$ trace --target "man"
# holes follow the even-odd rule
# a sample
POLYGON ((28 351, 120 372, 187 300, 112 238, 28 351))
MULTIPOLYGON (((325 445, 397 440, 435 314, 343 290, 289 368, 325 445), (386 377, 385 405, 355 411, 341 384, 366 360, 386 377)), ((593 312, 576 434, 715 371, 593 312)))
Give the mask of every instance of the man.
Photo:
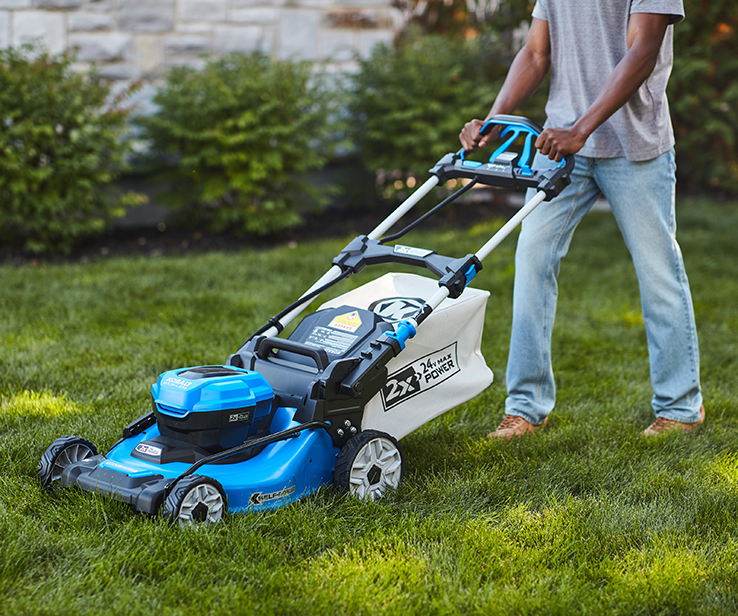
MULTIPOLYGON (((545 130, 537 140, 536 166, 553 165, 568 154, 577 154, 571 185, 551 202, 542 204, 524 221, 517 246, 511 343, 507 372, 506 416, 492 436, 504 438, 531 433, 545 424, 555 402, 555 386, 551 360, 551 332, 555 315, 559 266, 568 249, 575 228, 601 193, 606 197, 631 254, 638 278, 649 351, 655 420, 645 431, 648 436, 675 429, 689 430, 705 420, 699 381, 699 353, 691 296, 679 246, 676 241, 674 140, 665 91, 673 60, 673 25, 684 18, 682 0, 537 0, 528 39, 514 61, 488 116, 511 113, 537 89, 548 70, 552 71, 545 130)), ((479 137, 482 120, 471 120, 459 135, 466 151, 485 146, 497 136, 495 132, 479 137)))

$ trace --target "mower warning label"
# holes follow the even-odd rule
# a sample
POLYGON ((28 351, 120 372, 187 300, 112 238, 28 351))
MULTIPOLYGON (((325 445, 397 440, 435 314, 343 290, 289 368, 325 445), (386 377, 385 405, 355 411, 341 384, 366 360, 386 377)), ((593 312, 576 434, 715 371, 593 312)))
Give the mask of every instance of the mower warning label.
POLYGON ((322 326, 318 326, 313 329, 308 337, 305 341, 305 344, 312 347, 324 349, 329 355, 342 355, 355 343, 357 336, 352 334, 322 326))
POLYGON ((455 342, 445 348, 422 357, 407 365, 389 376, 387 382, 380 392, 385 412, 389 410, 408 399, 426 391, 444 382, 460 371, 457 359, 457 343, 455 342))
POLYGON ((359 314, 356 310, 349 313, 337 316, 328 324, 329 327, 353 333, 361 326, 362 322, 359 314))

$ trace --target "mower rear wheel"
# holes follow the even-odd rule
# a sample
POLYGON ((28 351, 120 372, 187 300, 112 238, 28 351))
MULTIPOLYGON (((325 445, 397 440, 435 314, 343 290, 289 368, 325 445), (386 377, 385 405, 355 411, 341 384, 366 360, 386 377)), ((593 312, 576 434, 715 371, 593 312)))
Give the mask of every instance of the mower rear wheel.
POLYGON ((37 471, 37 476, 43 487, 48 490, 52 488, 53 484, 59 481, 65 468, 72 464, 92 457, 98 454, 96 446, 87 440, 73 435, 58 438, 49 446, 41 458, 37 471))
POLYGON ((334 486, 340 491, 365 499, 376 501, 383 496, 388 489, 396 489, 401 482, 404 474, 404 457, 398 441, 388 433, 372 430, 367 430, 361 432, 349 440, 338 455, 334 472, 334 486))
POLYGON ((180 527, 187 527, 203 523, 207 525, 214 524, 222 520, 227 510, 227 501, 225 493, 220 483, 209 477, 198 475, 190 475, 177 482, 164 503, 164 516, 173 523, 178 523, 180 527))

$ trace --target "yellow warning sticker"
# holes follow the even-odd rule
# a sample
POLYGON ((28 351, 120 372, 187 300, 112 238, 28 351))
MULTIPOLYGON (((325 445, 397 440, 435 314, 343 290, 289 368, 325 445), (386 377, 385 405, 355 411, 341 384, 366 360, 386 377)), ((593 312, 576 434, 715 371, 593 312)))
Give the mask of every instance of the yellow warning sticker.
POLYGON ((329 323, 329 327, 353 333, 361 326, 362 322, 357 311, 353 311, 349 313, 337 316, 329 323))

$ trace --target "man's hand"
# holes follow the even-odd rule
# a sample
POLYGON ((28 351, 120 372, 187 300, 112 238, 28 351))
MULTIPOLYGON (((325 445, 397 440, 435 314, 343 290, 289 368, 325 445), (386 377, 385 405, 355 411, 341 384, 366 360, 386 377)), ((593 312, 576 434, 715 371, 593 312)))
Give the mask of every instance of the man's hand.
POLYGON ((462 146, 467 153, 484 147, 497 138, 502 127, 497 125, 493 126, 484 136, 480 136, 479 132, 486 121, 474 119, 465 124, 459 136, 462 146))
POLYGON ((535 145, 541 154, 548 156, 551 159, 560 162, 567 155, 577 153, 584 145, 589 135, 574 128, 569 129, 553 128, 548 128, 543 131, 537 139, 535 145))

